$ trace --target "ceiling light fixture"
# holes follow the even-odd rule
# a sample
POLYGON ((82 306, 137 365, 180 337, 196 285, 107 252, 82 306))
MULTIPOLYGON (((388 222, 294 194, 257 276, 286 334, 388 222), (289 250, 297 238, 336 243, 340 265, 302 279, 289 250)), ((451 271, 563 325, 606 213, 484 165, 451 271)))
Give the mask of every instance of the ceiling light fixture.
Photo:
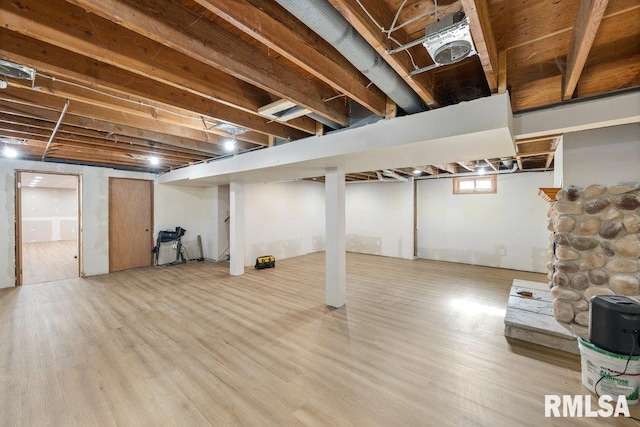
POLYGON ((420 175, 422 171, 418 169, 414 169, 413 172, 413 174, 418 175, 420 175))
POLYGON ((155 166, 160 164, 160 159, 158 157, 154 156, 150 156, 148 159, 150 164, 155 166))
POLYGON ((226 151, 232 151, 235 149, 236 143, 235 137, 231 139, 227 139, 224 144, 224 147, 226 151))
POLYGON ((478 174, 481 175, 485 175, 486 172, 484 167, 482 167, 478 170, 478 174))
POLYGON ((18 151, 10 147, 6 146, 5 146, 3 150, 3 155, 8 158, 16 158, 18 155, 18 151))

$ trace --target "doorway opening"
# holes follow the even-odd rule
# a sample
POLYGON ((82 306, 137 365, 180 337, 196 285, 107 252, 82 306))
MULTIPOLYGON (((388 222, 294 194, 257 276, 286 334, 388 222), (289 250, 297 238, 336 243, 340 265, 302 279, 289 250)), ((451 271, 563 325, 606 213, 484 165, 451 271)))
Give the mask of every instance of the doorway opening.
POLYGON ((75 278, 81 276, 81 241, 80 222, 81 216, 80 175, 59 174, 44 172, 16 171, 16 271, 17 285, 26 285, 75 278))

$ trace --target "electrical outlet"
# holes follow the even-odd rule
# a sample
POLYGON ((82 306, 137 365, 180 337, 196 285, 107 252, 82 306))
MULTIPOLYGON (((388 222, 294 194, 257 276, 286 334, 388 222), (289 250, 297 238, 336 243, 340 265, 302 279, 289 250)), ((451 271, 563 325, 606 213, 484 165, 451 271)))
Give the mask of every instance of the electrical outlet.
POLYGON ((506 249, 502 248, 500 249, 499 250, 499 255, 501 256, 505 256, 506 254, 506 249))

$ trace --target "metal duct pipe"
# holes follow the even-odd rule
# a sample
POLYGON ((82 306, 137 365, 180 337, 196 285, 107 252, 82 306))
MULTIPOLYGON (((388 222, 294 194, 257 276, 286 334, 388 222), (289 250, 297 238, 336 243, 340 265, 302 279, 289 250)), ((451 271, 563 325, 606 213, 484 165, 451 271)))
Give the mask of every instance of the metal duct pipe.
POLYGON ((396 173, 390 170, 383 170, 382 173, 377 171, 376 174, 378 178, 379 181, 388 182, 407 182, 408 180, 407 178, 403 177, 396 173), (384 179, 383 176, 384 176, 391 179, 384 179))
POLYGON ((341 129, 344 127, 339 124, 328 119, 318 114, 314 113, 308 113, 307 116, 335 130, 341 129))
POLYGON ((407 84, 366 41, 331 4, 324 0, 275 0, 279 4, 325 40, 331 44, 375 85, 406 112, 410 114, 423 111, 424 107, 420 98, 407 84))

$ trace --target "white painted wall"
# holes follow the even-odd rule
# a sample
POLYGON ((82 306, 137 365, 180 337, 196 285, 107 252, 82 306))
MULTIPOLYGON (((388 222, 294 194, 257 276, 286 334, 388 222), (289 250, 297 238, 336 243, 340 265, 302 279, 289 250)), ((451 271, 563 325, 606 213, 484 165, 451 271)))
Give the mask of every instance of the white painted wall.
POLYGON ((325 250, 325 207, 324 184, 310 181, 294 182, 249 184, 245 185, 245 255, 245 266, 253 266, 257 257, 263 255, 273 255, 278 260, 325 250))
MULTIPOLYGON (((197 242, 197 235, 201 236, 205 258, 215 258, 215 247, 217 240, 215 220, 215 188, 189 187, 155 183, 154 192, 154 240, 160 230, 174 230, 178 226, 187 230, 181 241, 187 250, 189 257, 195 260, 201 256, 197 242)), ((175 252, 172 257, 175 259, 175 252)))
POLYGON ((0 194, 0 224, 6 224, 9 236, 0 243, 0 288, 15 286, 15 170, 43 171, 78 174, 82 175, 82 194, 83 204, 82 208, 83 244, 83 266, 85 275, 93 275, 107 273, 109 268, 108 255, 108 185, 109 177, 116 177, 146 179, 153 179, 155 175, 144 173, 130 172, 104 168, 30 161, 0 159, 0 177, 3 190, 0 194))
POLYGON ((563 174, 564 172, 564 140, 563 136, 560 136, 560 139, 557 145, 554 157, 553 163, 554 171, 553 187, 562 187, 564 178, 563 174))
POLYGON ((345 193, 346 213, 346 251, 371 254, 409 259, 413 259, 413 183, 411 179, 407 182, 347 184, 345 193))
POLYGON ((622 181, 640 181, 640 126, 636 124, 625 125, 564 134, 563 186, 573 185, 584 187, 593 184, 607 185, 622 181))
POLYGON ((77 203, 78 199, 76 189, 35 187, 23 186, 22 191, 22 243, 41 242, 48 242, 64 240, 77 240, 77 203))
POLYGON ((548 239, 546 215, 549 205, 537 195, 539 187, 548 187, 553 185, 553 173, 546 172, 499 175, 497 182, 497 194, 454 195, 452 179, 422 180, 418 182, 418 256, 422 258, 546 273, 546 256, 548 239), (500 248, 505 250, 505 256, 499 256, 500 248))

